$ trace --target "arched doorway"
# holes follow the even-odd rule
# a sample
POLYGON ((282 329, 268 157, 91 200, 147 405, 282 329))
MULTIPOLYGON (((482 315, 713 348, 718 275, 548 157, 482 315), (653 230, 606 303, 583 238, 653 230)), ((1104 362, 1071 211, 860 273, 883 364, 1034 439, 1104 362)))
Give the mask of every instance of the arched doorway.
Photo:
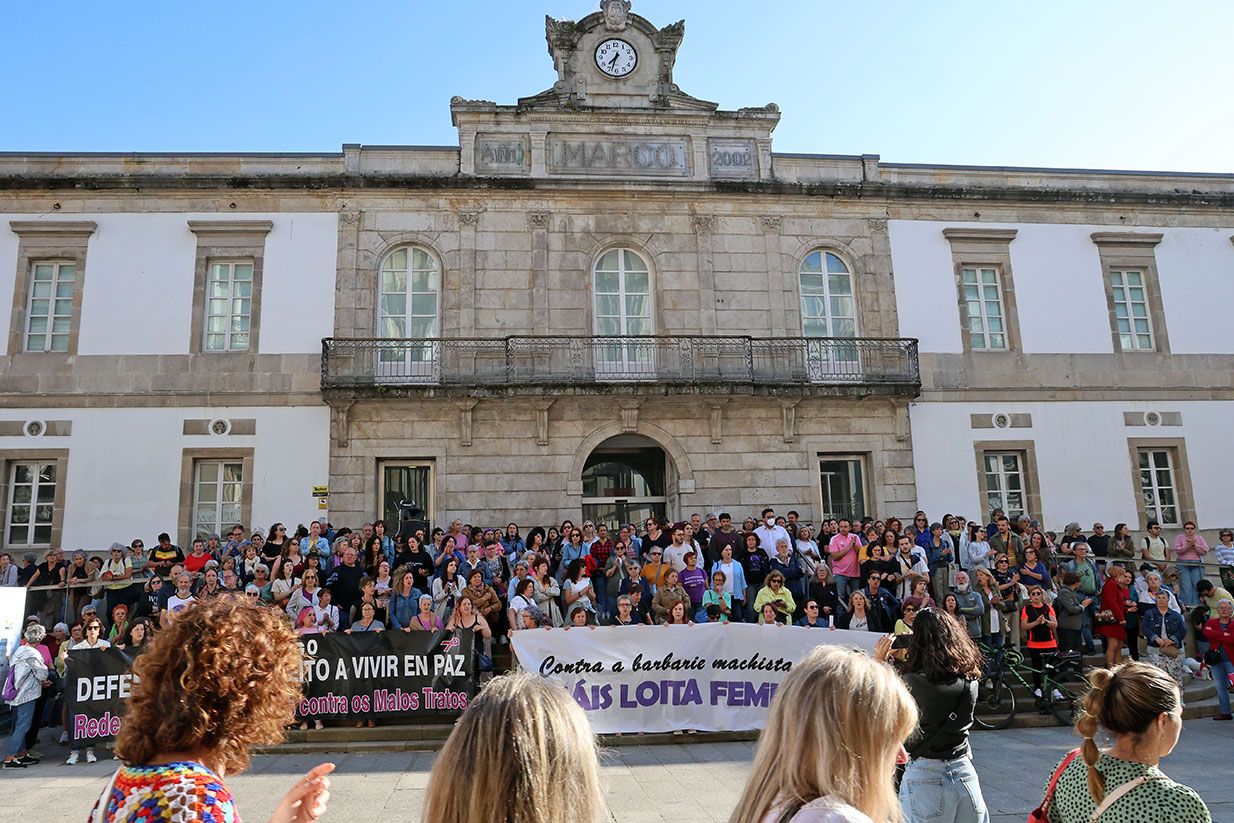
POLYGON ((623 434, 609 438, 596 447, 586 459, 581 477, 582 483, 581 511, 584 519, 590 519, 598 525, 605 523, 614 534, 622 524, 635 523, 641 527, 648 516, 663 518, 668 508, 668 495, 670 476, 670 464, 664 449, 647 437, 633 434, 623 434))

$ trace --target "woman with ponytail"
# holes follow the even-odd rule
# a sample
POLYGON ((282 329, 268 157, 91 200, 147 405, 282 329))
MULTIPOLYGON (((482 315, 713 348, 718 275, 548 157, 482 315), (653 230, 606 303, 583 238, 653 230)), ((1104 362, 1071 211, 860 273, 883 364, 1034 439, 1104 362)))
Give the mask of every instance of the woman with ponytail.
POLYGON ((1209 811, 1195 791, 1168 778, 1158 767, 1161 760, 1173 750, 1182 729, 1182 708, 1180 691, 1173 679, 1158 667, 1133 661, 1111 669, 1094 669, 1089 675, 1090 689, 1086 695, 1076 729, 1085 740, 1078 752, 1071 752, 1056 770, 1057 779, 1045 818, 1051 823, 1127 823, 1158 820, 1174 823, 1212 823, 1209 811), (1100 726, 1115 743, 1102 753, 1095 740, 1100 726))

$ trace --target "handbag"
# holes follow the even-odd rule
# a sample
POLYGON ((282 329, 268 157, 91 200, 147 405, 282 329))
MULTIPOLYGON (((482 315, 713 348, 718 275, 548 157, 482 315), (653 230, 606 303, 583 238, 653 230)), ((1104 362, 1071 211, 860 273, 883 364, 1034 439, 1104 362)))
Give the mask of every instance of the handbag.
POLYGON ((1081 750, 1077 748, 1069 752, 1054 772, 1051 778, 1046 792, 1039 806, 1028 814, 1027 823, 1048 823, 1048 812, 1054 796, 1058 780, 1063 772, 1079 754, 1081 750))
POLYGON ((1222 663, 1221 654, 1219 649, 1215 647, 1209 649, 1204 653, 1203 662, 1211 667, 1222 663))
POLYGON ((1097 625, 1113 625, 1119 623, 1112 610, 1105 609, 1097 612, 1094 616, 1094 623, 1097 625))

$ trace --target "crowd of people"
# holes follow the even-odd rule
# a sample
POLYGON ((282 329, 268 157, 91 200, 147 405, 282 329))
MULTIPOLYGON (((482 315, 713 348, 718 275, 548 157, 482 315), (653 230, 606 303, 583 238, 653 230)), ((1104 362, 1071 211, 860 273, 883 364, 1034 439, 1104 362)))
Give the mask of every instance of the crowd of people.
MULTIPOLYGON (((927 605, 903 661, 892 661, 892 637, 881 637, 873 655, 839 645, 819 646, 792 668, 777 691, 732 823, 922 823, 990 820, 968 750, 981 657, 962 620, 927 605)), ((116 741, 120 764, 90 813, 96 823, 130 823, 135 820, 230 820, 240 818, 226 779, 248 766, 250 747, 278 739, 296 704, 299 659, 290 625, 270 609, 240 597, 221 597, 196 605, 153 640, 149 649, 137 658, 129 712, 116 741)), ((583 712, 566 690, 535 674, 517 673, 497 677, 471 702, 433 762, 421 816, 434 823, 576 821, 591 823, 607 818, 596 739, 583 712), (468 786, 459 787, 458 775, 469 774, 468 786)), ((1061 760, 1047 784, 1041 806, 1028 819, 1045 823, 1171 819, 1180 823, 1212 823, 1206 804, 1193 790, 1165 776, 1158 764, 1175 747, 1182 729, 1180 688, 1160 669, 1140 662, 1093 670, 1077 729, 1084 743, 1061 760), (1099 729, 1109 735, 1108 749, 1097 746, 1099 729)), ((285 793, 271 823, 317 820, 329 810, 332 763, 314 766, 285 793)))
POLYGON ((1220 703, 1219 719, 1230 720, 1231 596, 1221 584, 1220 568, 1234 569, 1234 532, 1221 528, 1211 546, 1190 522, 1171 540, 1151 521, 1139 538, 1122 522, 1110 532, 1097 522, 1087 534, 1074 522, 1055 534, 1027 517, 1009 518, 996 509, 987 524, 949 513, 935 520, 918 511, 907 524, 898 518, 827 519, 816 530, 791 511, 782 516, 769 508, 736 524, 726 511, 672 523, 653 518, 611 530, 588 520, 535 528, 470 526, 455 518, 446 528, 390 528, 382 521, 337 530, 323 518, 291 529, 279 522, 264 530, 235 525, 226 534, 201 537, 182 549, 165 532, 148 548, 142 539, 113 544, 104 556, 48 550, 42 564, 27 555, 19 567, 0 554, 0 585, 27 586, 29 623, 45 630, 37 643, 50 681, 35 698, 27 747, 10 753, 4 765, 36 762, 31 750, 39 726, 56 723, 55 680, 64 673, 65 652, 77 648, 140 648, 194 605, 231 592, 281 613, 296 633, 469 630, 477 633, 477 649, 491 662, 492 644, 506 644, 512 631, 558 626, 751 622, 911 635, 918 615, 930 607, 956 616, 970 638, 987 648, 1024 645, 1039 670, 1046 655, 1095 651, 1099 640, 1109 667, 1126 655, 1161 668, 1181 686, 1203 665, 1212 671, 1220 703))

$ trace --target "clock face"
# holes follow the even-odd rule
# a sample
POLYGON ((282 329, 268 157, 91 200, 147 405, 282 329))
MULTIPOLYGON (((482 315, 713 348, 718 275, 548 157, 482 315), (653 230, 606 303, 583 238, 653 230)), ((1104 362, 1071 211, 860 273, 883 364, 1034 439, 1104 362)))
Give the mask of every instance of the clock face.
POLYGON ((638 58, 637 53, 631 45, 623 40, 617 39, 608 39, 601 42, 597 47, 595 53, 595 61, 598 68, 604 73, 612 77, 623 77, 630 74, 636 67, 638 58))

